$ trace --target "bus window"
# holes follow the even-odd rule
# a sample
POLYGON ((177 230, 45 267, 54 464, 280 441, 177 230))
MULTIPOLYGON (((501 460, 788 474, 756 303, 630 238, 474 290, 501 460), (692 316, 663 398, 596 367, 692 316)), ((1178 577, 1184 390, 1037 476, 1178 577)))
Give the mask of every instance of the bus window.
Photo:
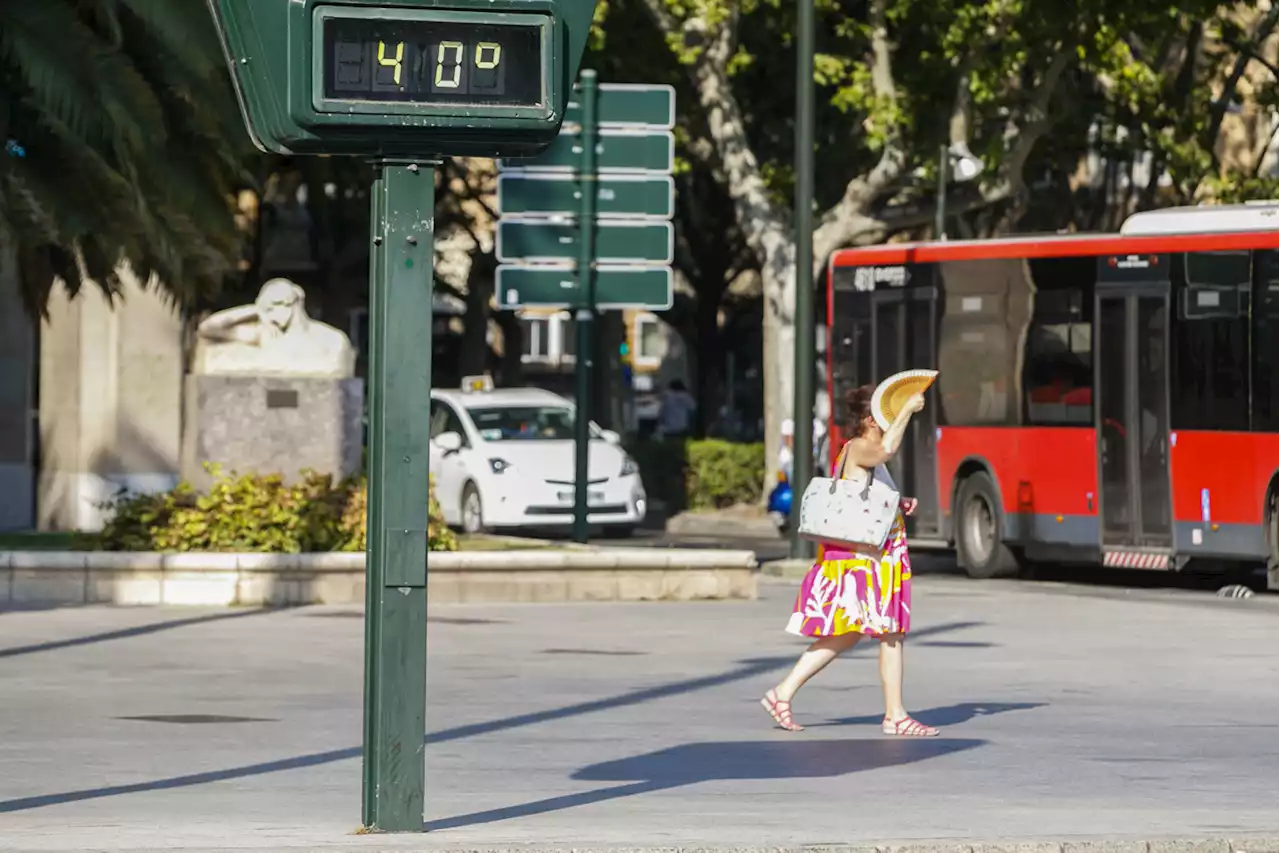
POLYGON ((1280 347, 1277 304, 1280 287, 1280 253, 1275 249, 1256 251, 1255 256, 1255 286, 1252 305, 1253 333, 1251 342, 1253 371, 1252 394, 1252 427, 1254 431, 1276 432, 1278 428, 1278 389, 1277 364, 1280 347))
POLYGON ((1031 324, 1028 329, 1023 363, 1026 423, 1030 425, 1091 425, 1093 421, 1092 395, 1093 391, 1092 329, 1093 311, 1092 288, 1096 266, 1091 258, 1050 258, 1030 262, 1036 288, 1031 324))
MULTIPOLYGON (((849 425, 844 423, 844 408, 842 404, 845 395, 854 388, 873 381, 871 347, 872 338, 871 309, 871 293, 856 291, 849 287, 841 287, 844 282, 833 276, 836 280, 831 305, 832 310, 830 338, 831 380, 833 395, 832 420, 845 430, 849 425)), ((851 268, 838 272, 852 272, 851 268)))
POLYGON ((1243 431, 1249 430, 1249 332, 1247 302, 1241 299, 1250 285, 1250 255, 1249 251, 1186 253, 1173 265, 1177 320, 1173 327, 1172 397, 1171 401, 1172 429, 1243 431))
POLYGON ((950 261, 938 264, 942 314, 939 326, 938 377, 941 422, 951 426, 1016 425, 1021 401, 1018 348, 1029 319, 1033 289, 1030 271, 1024 258, 950 261))

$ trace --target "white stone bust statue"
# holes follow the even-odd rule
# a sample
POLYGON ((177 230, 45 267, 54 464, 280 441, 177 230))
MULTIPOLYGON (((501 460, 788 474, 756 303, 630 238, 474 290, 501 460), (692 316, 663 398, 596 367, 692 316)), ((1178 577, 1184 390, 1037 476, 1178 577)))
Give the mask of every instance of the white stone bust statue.
POLYGON ((265 375, 333 378, 349 378, 353 375, 355 355, 348 337, 336 328, 307 316, 303 289, 288 279, 276 278, 264 283, 253 305, 242 305, 214 313, 201 322, 197 330, 198 339, 194 372, 205 375, 265 375))

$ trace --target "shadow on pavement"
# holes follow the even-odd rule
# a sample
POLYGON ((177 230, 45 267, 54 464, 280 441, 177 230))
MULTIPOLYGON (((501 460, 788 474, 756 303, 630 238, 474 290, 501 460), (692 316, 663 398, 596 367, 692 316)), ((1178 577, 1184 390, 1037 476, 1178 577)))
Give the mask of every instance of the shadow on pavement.
MULTIPOLYGON (((460 726, 425 735, 425 744, 435 744, 638 704, 701 690, 747 679, 784 668, 794 663, 794 655, 741 660, 738 666, 720 673, 668 683, 594 700, 477 723, 460 726)), ((170 777, 143 782, 24 797, 0 802, 0 814, 74 802, 148 791, 186 787, 309 767, 361 757, 362 747, 354 746, 243 766, 170 777)), ((942 634, 981 626, 979 622, 956 622, 929 627, 912 633, 917 637, 942 634)), ((646 780, 640 786, 652 786, 654 782, 646 780)), ((213 617, 199 617, 205 621, 213 617)))
POLYGON ((868 740, 817 740, 755 741, 687 744, 630 758, 595 764, 573 774, 572 779, 625 784, 426 822, 425 829, 433 831, 470 826, 535 815, 705 782, 732 780, 773 780, 830 778, 935 758, 984 745, 986 741, 974 739, 884 739, 868 740))
MULTIPOLYGON (((1028 710, 1044 707, 1049 703, 1041 702, 988 703, 978 702, 967 702, 925 710, 912 715, 924 724, 940 727, 962 724, 980 716, 988 716, 1010 712, 1028 710)), ((809 728, 829 726, 877 725, 883 721, 883 714, 834 719, 823 723, 808 724, 809 728)))
POLYGON ((4 648, 0 649, 0 659, 97 643, 140 636, 195 625, 270 613, 280 612, 280 608, 256 608, 226 612, 221 612, 199 616, 152 623, 90 635, 23 646, 4 648))
POLYGON ((940 648, 969 649, 990 648, 994 648, 997 644, 981 641, 926 641, 913 644, 923 647, 940 648))

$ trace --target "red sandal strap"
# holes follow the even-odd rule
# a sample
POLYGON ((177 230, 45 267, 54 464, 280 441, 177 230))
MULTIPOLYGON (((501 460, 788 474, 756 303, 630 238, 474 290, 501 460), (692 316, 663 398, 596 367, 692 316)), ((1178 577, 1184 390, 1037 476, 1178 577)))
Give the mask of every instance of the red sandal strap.
POLYGON ((890 721, 898 735, 916 735, 929 732, 934 731, 933 727, 928 726, 909 716, 897 721, 890 721))

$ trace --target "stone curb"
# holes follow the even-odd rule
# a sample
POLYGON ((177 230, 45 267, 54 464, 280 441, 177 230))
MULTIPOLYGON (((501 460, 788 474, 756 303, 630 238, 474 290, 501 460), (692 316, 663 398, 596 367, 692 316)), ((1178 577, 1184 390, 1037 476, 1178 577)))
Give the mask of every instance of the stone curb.
MULTIPOLYGON (((453 843, 430 843, 423 837, 414 838, 394 835, 367 835, 335 843, 300 845, 286 843, 270 848, 287 853, 306 850, 327 853, 471 853, 1279 853, 1280 841, 1275 837, 1134 840, 1124 839, 1107 839, 1063 841, 1000 841, 988 843, 906 842, 895 844, 826 844, 783 846, 725 845, 542 845, 535 842, 524 845, 484 845, 453 843)), ((244 853, 248 848, 183 848, 183 853, 244 853)), ((135 849, 131 853, 169 853, 165 848, 135 849)))
MULTIPOLYGON (((219 572, 226 571, 270 572, 290 570, 321 572, 364 571, 366 560, 365 552, 329 552, 300 554, 196 552, 177 553, 81 551, 0 551, 0 570, 81 571, 169 571, 219 572)), ((429 552, 428 561, 431 571, 512 571, 557 568, 585 570, 619 568, 661 570, 677 568, 758 568, 755 552, 745 550, 658 548, 623 548, 590 550, 539 548, 526 550, 429 552)))
POLYGON ((801 559, 785 558, 764 563, 760 570, 762 575, 772 578, 789 579, 803 579, 813 564, 813 560, 807 559, 801 559))
MULTIPOLYGON (((334 553, 305 554, 0 551, 0 606, 31 604, 81 604, 242 606, 351 605, 365 602, 365 553, 334 553)), ((755 599, 758 592, 758 565, 753 552, 700 549, 621 549, 561 550, 542 548, 534 550, 435 552, 428 556, 427 596, 436 604, 467 603, 755 599)))
POLYGON ((673 535, 765 539, 779 539, 778 531, 773 521, 767 516, 750 516, 744 515, 732 516, 709 512, 693 512, 680 513, 666 521, 666 532, 673 535))

